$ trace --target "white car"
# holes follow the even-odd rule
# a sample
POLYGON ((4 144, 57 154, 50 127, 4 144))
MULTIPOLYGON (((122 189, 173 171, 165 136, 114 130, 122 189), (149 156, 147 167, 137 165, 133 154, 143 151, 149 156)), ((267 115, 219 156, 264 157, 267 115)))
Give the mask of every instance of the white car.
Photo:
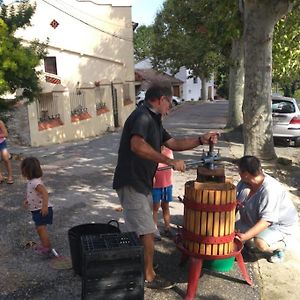
POLYGON ((147 93, 143 90, 142 90, 137 94, 136 99, 136 105, 138 106, 142 104, 143 104, 145 97, 145 93, 147 93))
MULTIPOLYGON (((142 90, 141 90, 136 97, 136 105, 139 106, 143 104, 144 102, 146 92, 142 90)), ((173 96, 172 99, 172 104, 175 106, 182 103, 183 101, 182 99, 176 96, 173 96)))
POLYGON ((285 97, 276 95, 272 95, 272 108, 273 128, 273 132, 274 140, 281 140, 285 142, 289 146, 290 141, 294 141, 294 145, 297 147, 300 147, 300 111, 297 103, 294 98, 285 97))

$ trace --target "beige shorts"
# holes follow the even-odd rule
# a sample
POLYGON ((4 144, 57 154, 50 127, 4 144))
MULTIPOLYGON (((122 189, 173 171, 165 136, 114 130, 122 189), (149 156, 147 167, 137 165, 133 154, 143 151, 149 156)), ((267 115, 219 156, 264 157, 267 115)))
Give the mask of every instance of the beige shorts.
POLYGON ((123 213, 125 221, 125 224, 127 231, 135 231, 138 235, 142 235, 154 233, 156 229, 153 219, 152 206, 153 201, 151 192, 147 196, 143 194, 138 192, 130 186, 125 186, 117 190, 118 197, 123 208, 123 213))

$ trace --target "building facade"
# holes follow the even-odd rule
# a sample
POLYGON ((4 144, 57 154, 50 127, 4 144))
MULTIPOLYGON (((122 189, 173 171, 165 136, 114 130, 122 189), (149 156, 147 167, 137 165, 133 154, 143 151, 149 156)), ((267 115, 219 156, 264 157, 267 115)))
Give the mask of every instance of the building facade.
POLYGON ((28 107, 31 146, 37 146, 63 142, 85 137, 98 135, 109 128, 122 126, 127 117, 135 107, 133 44, 133 33, 131 13, 131 1, 92 1, 56 0, 52 1, 36 0, 36 10, 31 22, 31 27, 17 31, 17 35, 25 44, 37 39, 41 42, 47 42, 47 55, 39 67, 42 92, 38 100, 28 107))

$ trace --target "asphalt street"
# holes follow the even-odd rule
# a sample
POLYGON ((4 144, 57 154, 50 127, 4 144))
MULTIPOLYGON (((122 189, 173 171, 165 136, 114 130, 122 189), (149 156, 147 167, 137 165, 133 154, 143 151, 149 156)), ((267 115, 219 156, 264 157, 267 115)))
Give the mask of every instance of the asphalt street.
MULTIPOLYGON (((117 153, 121 130, 113 133, 107 133, 100 137, 76 142, 37 148, 29 148, 11 145, 11 153, 18 153, 21 157, 33 155, 40 159, 44 173, 44 181, 50 193, 51 200, 54 204, 54 223, 50 231, 53 245, 61 255, 69 256, 69 249, 67 231, 74 226, 91 222, 105 223, 112 219, 117 219, 121 225, 121 229, 125 230, 121 213, 117 209, 119 205, 116 194, 112 187, 112 178, 117 158, 117 153)), ((13 164, 15 176, 15 183, 12 187, 5 184, 1 186, 0 213, 0 223, 3 229, 0 240, 0 299, 80 299, 81 291, 81 278, 74 275, 73 270, 55 270, 49 267, 48 261, 36 256, 31 249, 23 246, 29 241, 37 239, 30 216, 21 206, 25 188, 25 181, 21 178, 19 168, 19 161, 13 159, 13 164)), ((187 103, 177 107, 164 119, 165 127, 175 136, 199 134, 212 129, 222 130, 226 123, 227 101, 218 101, 211 103, 187 103)), ((259 283, 255 275, 251 263, 246 263, 250 275, 254 281, 254 286, 250 287, 244 282, 240 271, 236 265, 229 273, 218 273, 207 270, 202 273, 197 290, 197 299, 242 299, 246 300, 260 299, 259 283)), ((164 237, 156 246, 155 260, 159 265, 159 272, 168 279, 177 282, 176 288, 166 291, 156 291, 145 289, 145 299, 182 299, 187 289, 188 273, 188 264, 183 267, 179 267, 180 253, 173 242, 164 237)), ((189 180, 194 180, 196 176, 196 169, 191 169, 183 174, 175 174, 174 183, 174 200, 171 206, 173 228, 182 224, 183 208, 177 197, 183 195, 184 183, 189 180)), ((236 175, 236 170, 230 163, 230 155, 228 151, 228 144, 227 140, 221 140, 219 146, 229 176, 236 175)), ((174 156, 188 161, 198 159, 205 147, 199 147, 193 150, 175 154, 174 156)))

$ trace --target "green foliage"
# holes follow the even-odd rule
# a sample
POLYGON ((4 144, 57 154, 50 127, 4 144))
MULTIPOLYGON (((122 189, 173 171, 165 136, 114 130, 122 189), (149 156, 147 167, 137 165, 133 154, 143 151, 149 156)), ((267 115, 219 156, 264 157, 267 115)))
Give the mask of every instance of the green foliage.
POLYGON ((143 25, 139 27, 138 27, 135 33, 134 34, 133 40, 134 44, 134 57, 136 61, 139 61, 150 57, 151 55, 150 49, 153 42, 153 30, 152 26, 147 26, 143 25))
POLYGON ((300 106, 300 89, 297 89, 294 94, 294 97, 297 101, 300 106))
POLYGON ((203 27, 202 12, 198 10, 197 1, 168 0, 164 3, 162 11, 157 14, 153 27, 154 33, 154 41, 152 48, 153 64, 158 69, 171 69, 173 73, 177 72, 182 65, 193 71, 191 76, 197 76, 209 78, 212 73, 216 72, 219 67, 223 65, 224 58, 218 44, 213 42, 205 27, 203 27))
POLYGON ((24 28, 30 25, 30 20, 34 12, 35 7, 31 6, 27 1, 22 1, 16 8, 12 6, 8 9, 5 5, 1 5, 0 20, 0 95, 4 95, 6 93, 13 93, 18 89, 23 89, 22 96, 32 101, 39 92, 40 91, 39 84, 38 73, 35 69, 39 64, 45 53, 46 44, 41 44, 37 41, 25 45, 22 41, 14 36, 15 33, 18 28, 24 28))
POLYGON ((300 41, 300 4, 294 6, 293 10, 276 24, 273 39, 273 81, 280 84, 283 88, 286 85, 292 84, 295 81, 300 79, 300 51, 299 47, 300 41))
POLYGON ((226 65, 220 69, 215 79, 215 83, 217 87, 217 94, 222 97, 226 99, 230 98, 229 97, 229 69, 226 65))

